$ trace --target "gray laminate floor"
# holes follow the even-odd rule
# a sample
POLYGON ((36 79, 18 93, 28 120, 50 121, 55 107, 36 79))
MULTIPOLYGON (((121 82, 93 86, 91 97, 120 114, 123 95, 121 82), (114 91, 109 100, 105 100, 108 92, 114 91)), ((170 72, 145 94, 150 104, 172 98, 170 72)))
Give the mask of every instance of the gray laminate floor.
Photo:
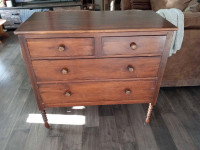
POLYGON ((51 114, 48 119, 53 123, 50 130, 46 129, 41 123, 41 119, 29 81, 23 60, 20 54, 20 47, 17 38, 10 32, 10 38, 3 40, 4 44, 0 46, 0 150, 177 150, 200 150, 200 87, 174 88, 162 88, 159 95, 159 99, 152 116, 151 124, 148 127, 143 125, 148 105, 139 104, 135 105, 94 106, 77 108, 78 107, 68 108, 61 108, 47 109, 47 114, 51 114))

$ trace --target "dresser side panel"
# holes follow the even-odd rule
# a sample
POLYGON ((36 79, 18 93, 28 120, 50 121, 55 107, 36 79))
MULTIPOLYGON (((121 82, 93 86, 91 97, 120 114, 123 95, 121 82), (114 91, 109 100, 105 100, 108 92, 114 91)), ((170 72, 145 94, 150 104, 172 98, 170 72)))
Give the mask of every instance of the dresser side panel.
POLYGON ((156 104, 160 88, 162 80, 164 73, 165 68, 166 66, 167 60, 169 56, 169 52, 171 47, 172 39, 173 39, 174 31, 169 31, 167 35, 167 38, 166 39, 164 48, 161 60, 159 69, 158 74, 157 84, 155 89, 155 93, 153 98, 152 103, 154 105, 156 104))
POLYGON ((44 106, 41 98, 39 92, 38 87, 36 83, 36 78, 33 70, 31 61, 27 45, 26 38, 22 35, 18 35, 19 41, 21 48, 22 55, 26 65, 26 67, 29 77, 32 87, 35 97, 37 101, 38 107, 40 110, 44 109, 44 106))

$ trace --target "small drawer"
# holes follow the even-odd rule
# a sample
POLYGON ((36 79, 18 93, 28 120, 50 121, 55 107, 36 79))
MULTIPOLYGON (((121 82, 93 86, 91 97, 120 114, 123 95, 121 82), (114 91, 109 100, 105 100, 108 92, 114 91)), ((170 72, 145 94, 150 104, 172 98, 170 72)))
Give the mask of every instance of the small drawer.
POLYGON ((105 56, 119 55, 121 56, 125 55, 136 56, 142 56, 157 55, 161 55, 163 50, 166 38, 166 36, 136 36, 134 37, 104 37, 102 40, 102 55, 105 56))
POLYGON ((132 58, 120 58, 98 59, 87 59, 65 60, 38 60, 32 61, 32 63, 36 77, 38 82, 51 81, 58 81, 81 80, 88 80, 111 79, 120 79, 133 78, 137 78, 156 77, 158 72, 160 61, 160 57, 136 57, 132 58))
POLYGON ((30 56, 34 58, 41 57, 67 57, 86 56, 90 56, 94 55, 94 39, 92 38, 57 38, 53 39, 28 39, 27 41, 29 52, 30 52, 30 56))
POLYGON ((138 81, 131 80, 129 81, 125 80, 127 81, 94 82, 70 83, 56 84, 43 84, 39 85, 39 90, 44 104, 52 104, 73 103, 82 102, 86 103, 91 102, 112 101, 134 101, 143 101, 150 102, 153 96, 155 85, 155 81, 153 80, 141 80, 143 81, 137 80, 138 81))

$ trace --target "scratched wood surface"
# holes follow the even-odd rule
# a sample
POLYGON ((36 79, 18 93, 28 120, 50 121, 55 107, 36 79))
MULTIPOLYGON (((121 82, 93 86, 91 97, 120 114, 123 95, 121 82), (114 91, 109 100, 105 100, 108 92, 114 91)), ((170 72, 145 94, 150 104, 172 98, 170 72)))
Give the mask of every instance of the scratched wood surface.
POLYGON ((120 105, 94 106, 83 107, 80 109, 75 109, 71 107, 67 108, 51 109, 47 109, 47 114, 60 114, 68 116, 72 115, 85 116, 85 124, 81 125, 66 125, 53 124, 51 129, 47 130, 42 123, 26 123, 29 114, 40 114, 31 88, 25 66, 20 53, 20 47, 17 38, 11 32, 9 39, 3 39, 3 43, 0 47, 0 149, 3 150, 140 150, 200 150, 200 87, 170 88, 162 88, 159 94, 159 99, 157 104, 154 109, 150 126, 144 126, 143 123, 148 104, 120 105))
POLYGON ((178 29, 173 25, 154 12, 152 11, 113 11, 115 12, 105 11, 102 12, 98 11, 73 11, 73 13, 69 11, 61 12, 50 11, 48 12, 43 12, 38 15, 38 13, 36 13, 29 18, 26 23, 25 23, 18 28, 15 33, 18 34, 37 34, 66 33, 80 33, 87 32, 93 33, 98 32, 96 33, 103 32, 124 32, 129 31, 127 32, 136 31, 172 31, 178 29), (117 16, 118 20, 117 18, 112 16, 117 16))

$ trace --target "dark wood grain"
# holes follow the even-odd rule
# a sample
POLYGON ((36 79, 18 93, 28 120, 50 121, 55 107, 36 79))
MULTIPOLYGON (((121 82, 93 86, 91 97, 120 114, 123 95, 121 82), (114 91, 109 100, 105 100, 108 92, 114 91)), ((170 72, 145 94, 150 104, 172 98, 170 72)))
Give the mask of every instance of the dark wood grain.
POLYGON ((31 63, 31 59, 28 50, 27 52, 28 47, 27 49, 27 43, 25 42, 26 38, 25 40, 24 36, 20 35, 18 36, 21 47, 21 52, 23 59, 25 62, 28 74, 30 78, 31 83, 34 93, 35 96, 37 101, 38 107, 41 110, 43 110, 44 107, 39 93, 38 91, 38 87, 36 83, 36 78, 33 71, 31 63))
POLYGON ((36 13, 19 28, 15 33, 20 35, 19 36, 23 56, 37 101, 39 109, 41 110, 46 127, 49 127, 44 109, 47 107, 61 107, 83 105, 97 105, 141 103, 150 103, 149 106, 146 122, 149 123, 152 110, 156 102, 169 51, 173 33, 177 28, 152 11, 146 12, 141 11, 136 12, 132 11, 106 12, 88 12, 75 11, 68 16, 68 13, 52 12, 36 13), (127 57, 123 58, 108 58, 110 57, 127 57))
POLYGON ((142 125, 144 121, 143 118, 144 114, 144 110, 139 108, 142 106, 136 105, 128 105, 128 112, 130 121, 133 126, 132 125, 132 129, 135 135, 136 142, 138 146, 138 149, 143 149, 147 150, 148 149, 157 150, 159 149, 154 136, 150 127, 151 126, 146 126, 142 125))
POLYGON ((97 127, 88 127, 84 128, 82 145, 82 150, 100 150, 99 133, 100 135, 99 130, 99 128, 97 127))
POLYGON ((32 34, 63 33, 67 33, 100 32, 120 32, 129 31, 127 32, 136 31, 161 31, 176 30, 176 27, 164 19, 153 11, 116 11, 112 12, 106 11, 102 12, 90 11, 77 11, 72 13, 70 12, 50 12, 36 13, 15 31, 16 34, 32 34))
POLYGON ((28 39, 27 41, 28 47, 30 54, 31 57, 54 57, 58 56, 62 57, 85 56, 90 56, 94 55, 94 39, 92 38, 55 38, 57 39, 52 38, 48 39, 28 39), (64 49, 62 51, 58 49, 61 45, 64 49))
POLYGON ((162 116, 165 122, 168 126, 168 128, 171 133, 173 139, 178 149, 188 149, 195 150, 196 148, 196 147, 192 140, 191 141, 191 136, 189 134, 186 130, 186 129, 177 117, 173 114, 169 114, 171 113, 167 114, 163 114, 163 116, 162 116), (187 145, 186 143, 187 140, 187 145), (173 121, 173 125, 172 123, 173 121))
POLYGON ((169 53, 171 46, 172 41, 174 33, 175 32, 168 32, 167 37, 165 44, 164 51, 163 53, 161 63, 160 61, 160 66, 158 74, 158 78, 156 87, 154 97, 152 103, 154 105, 156 104, 158 95, 159 93, 160 88, 163 76, 167 61, 169 54, 169 53))
POLYGON ((150 58, 142 57, 137 57, 135 58, 118 58, 106 59, 102 61, 101 59, 95 59, 89 60, 91 59, 71 60, 50 60, 32 61, 33 66, 35 74, 36 74, 37 81, 41 83, 47 81, 51 81, 58 82, 56 81, 83 80, 89 80, 112 79, 140 78, 151 77, 156 77, 158 72, 160 60, 160 57, 154 57, 150 58), (67 70, 68 71, 64 74, 62 73, 63 69, 67 70), (129 69, 130 66, 130 71, 129 69))
POLYGON ((83 83, 79 83, 51 84, 43 84, 39 85, 39 89, 43 100, 46 104, 67 103, 90 102, 96 102, 98 103, 102 101, 113 101, 117 100, 126 101, 132 101, 133 104, 135 99, 136 100, 141 100, 151 101, 154 92, 155 82, 154 80, 146 81, 134 81, 130 80, 128 81, 124 81, 102 82, 93 82, 83 83), (126 94, 125 90, 128 89, 132 90, 130 94, 126 94), (72 95, 68 96, 65 95, 68 90, 71 94, 72 95))
POLYGON ((98 106, 87 106, 86 109, 85 114, 86 118, 86 122, 85 126, 88 127, 98 127, 99 125, 99 111, 98 106))
POLYGON ((134 32, 136 31, 127 32, 129 31, 126 31, 122 32, 106 32, 86 33, 86 32, 79 34, 81 33, 61 33, 57 34, 53 33, 45 34, 24 34, 25 38, 30 39, 35 39, 42 38, 47 39, 51 37, 52 38, 64 38, 68 37, 73 38, 86 38, 95 36, 96 38, 100 38, 99 41, 101 41, 101 37, 107 36, 116 37, 138 36, 166 36, 168 32, 169 31, 154 31, 156 32, 148 31, 142 31, 134 32))
POLYGON ((161 55, 163 50, 166 37, 164 36, 137 36, 135 37, 104 37, 102 40, 102 55, 110 56, 113 55, 122 55, 120 56, 127 55, 137 56, 144 55, 161 55), (137 47, 133 50, 130 45, 134 42, 136 46, 137 47))
MULTIPOLYGON (((162 89, 159 94, 158 100, 160 100, 154 108, 150 125, 154 136, 157 144, 159 148, 159 149, 164 150, 168 150, 170 149, 175 150, 177 149, 175 144, 170 133, 169 132, 169 128, 168 130, 166 123, 165 125, 164 118, 160 115, 168 112, 172 112, 172 113, 174 112, 169 109, 171 109, 171 105, 167 102, 169 102, 166 98, 165 92, 162 89)), ((147 105, 143 105, 143 107, 146 111, 147 109, 147 105)))
POLYGON ((131 124, 129 116, 126 114, 128 114, 127 107, 126 105, 118 105, 118 107, 114 107, 113 112, 114 112, 113 116, 115 116, 115 120, 118 133, 119 140, 122 145, 123 149, 126 150, 137 150, 138 148, 137 142, 135 137, 135 133, 131 127, 131 124))
POLYGON ((100 123, 99 134, 100 134, 99 138, 100 146, 99 145, 100 149, 110 150, 109 149, 119 150, 122 149, 122 146, 119 141, 119 137, 118 137, 116 124, 114 116, 103 116, 105 117, 100 117, 100 123))

